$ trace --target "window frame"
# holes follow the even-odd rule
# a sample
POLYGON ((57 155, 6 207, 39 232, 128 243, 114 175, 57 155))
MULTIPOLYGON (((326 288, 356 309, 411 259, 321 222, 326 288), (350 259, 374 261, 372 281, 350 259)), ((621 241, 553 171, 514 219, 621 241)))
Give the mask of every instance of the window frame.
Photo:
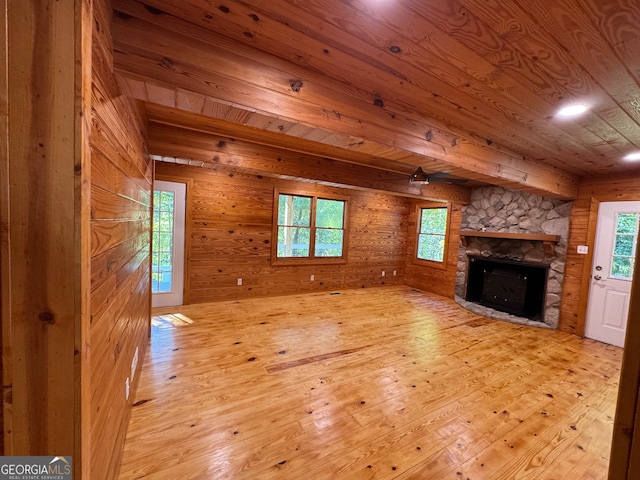
POLYGON ((413 253, 412 258, 413 263, 418 265, 441 269, 447 269, 448 261, 448 254, 450 239, 451 207, 451 202, 422 202, 416 205, 415 215, 416 221, 413 253), (447 216, 444 237, 443 261, 428 260, 419 258, 418 255, 420 242, 419 241, 421 233, 422 211, 432 209, 442 209, 446 209, 447 216))
POLYGON ((637 256, 637 243, 640 236, 640 213, 636 212, 627 212, 622 211, 616 212, 615 219, 615 230, 613 233, 612 249, 609 255, 609 267, 608 278, 616 280, 627 281, 632 282, 634 271, 637 266, 636 258, 637 256), (636 228, 633 234, 624 233, 618 232, 618 227, 620 215, 630 215, 628 214, 635 215, 636 228), (630 274, 628 277, 616 276, 613 273, 614 263, 615 257, 620 258, 630 258, 630 274), (632 255, 616 255, 615 253, 618 236, 623 236, 632 236, 632 255))
POLYGON ((331 193, 317 192, 313 192, 302 190, 281 190, 276 188, 274 191, 273 210, 272 229, 272 244, 271 265, 308 265, 331 264, 347 264, 349 228, 349 209, 350 197, 331 193), (280 195, 286 195, 311 198, 310 225, 309 224, 310 233, 309 256, 301 257, 278 257, 278 237, 279 199, 280 195), (339 257, 319 257, 315 256, 316 227, 316 208, 318 200, 327 200, 340 201, 344 202, 343 221, 343 234, 342 255, 339 257))
POLYGON ((154 182, 152 218, 151 245, 151 294, 171 294, 175 293, 176 287, 174 278, 175 250, 175 241, 176 233, 175 222, 176 196, 175 191, 169 190, 157 190, 154 182), (168 271, 163 271, 160 267, 161 261, 154 262, 154 257, 169 254, 171 269, 168 270, 171 274, 170 290, 160 290, 161 279, 154 279, 154 275, 161 276, 168 271), (171 231, 161 230, 162 221, 161 220, 162 214, 168 212, 162 208, 163 201, 156 202, 155 194, 159 194, 160 198, 166 194, 171 194, 171 231), (167 250, 160 249, 161 236, 171 235, 171 248, 167 250), (158 240, 158 245, 154 240, 157 234, 158 240), (158 286, 158 291, 153 291, 156 285, 158 286), (156 221, 156 212, 158 216, 158 221, 156 221))

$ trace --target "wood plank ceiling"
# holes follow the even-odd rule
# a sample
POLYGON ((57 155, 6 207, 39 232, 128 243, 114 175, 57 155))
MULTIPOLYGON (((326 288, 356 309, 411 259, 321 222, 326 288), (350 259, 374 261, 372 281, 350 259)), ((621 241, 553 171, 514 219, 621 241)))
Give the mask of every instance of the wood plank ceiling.
MULTIPOLYGON (((291 1, 261 0, 114 0, 115 67, 130 95, 146 102, 152 136, 155 128, 174 129, 176 144, 150 142, 151 153, 178 157, 187 154, 179 146, 179 134, 185 128, 408 175, 419 165, 427 172, 441 171, 472 180, 469 184, 490 183, 560 198, 575 198, 579 179, 612 174, 640 175, 640 164, 622 160, 625 155, 640 149, 640 1, 634 0, 303 0, 291 1), (590 110, 575 119, 559 119, 557 109, 572 103, 584 103, 590 110)), ((224 150, 225 142, 212 136, 212 154, 204 163, 215 164, 214 155, 224 150)))

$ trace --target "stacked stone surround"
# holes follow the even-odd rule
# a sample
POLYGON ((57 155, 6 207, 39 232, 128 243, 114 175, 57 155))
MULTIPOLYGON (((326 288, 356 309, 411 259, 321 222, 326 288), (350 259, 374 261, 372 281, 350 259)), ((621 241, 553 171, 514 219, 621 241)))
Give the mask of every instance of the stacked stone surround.
POLYGON ((554 256, 546 256, 543 242, 514 239, 498 239, 468 236, 466 247, 461 244, 459 249, 455 292, 458 303, 470 310, 483 315, 515 322, 557 328, 561 303, 571 206, 571 202, 549 199, 537 195, 509 190, 496 186, 473 189, 470 204, 463 207, 461 229, 482 232, 502 232, 532 234, 560 235, 560 241, 554 245, 554 256), (549 266, 543 322, 535 322, 491 309, 464 300, 465 294, 469 255, 546 265, 549 266))

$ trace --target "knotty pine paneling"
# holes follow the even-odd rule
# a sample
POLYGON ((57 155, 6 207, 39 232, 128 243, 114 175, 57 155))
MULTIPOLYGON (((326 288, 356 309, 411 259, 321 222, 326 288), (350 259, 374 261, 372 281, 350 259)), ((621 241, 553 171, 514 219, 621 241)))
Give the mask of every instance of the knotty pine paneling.
POLYGON ((405 272, 405 283, 416 288, 441 295, 450 298, 454 298, 458 256, 458 249, 460 241, 460 227, 462 215, 462 204, 451 204, 450 211, 448 246, 446 254, 448 259, 444 268, 435 268, 414 262, 417 237, 417 205, 425 203, 414 199, 411 202, 408 226, 409 238, 407 243, 405 272))
POLYGON ((87 294, 89 277, 89 179, 90 59, 92 1, 81 0, 69 2, 2 2, 0 72, 0 232, 2 333, 4 454, 26 456, 73 455, 74 478, 80 479, 86 470, 89 427, 84 403, 89 401, 85 363, 88 354, 89 299, 87 294))
MULTIPOLYGON (((9 274, 8 261, 2 262, 3 257, 7 256, 8 244, 8 228, 4 228, 0 233, 0 379, 3 379, 3 390, 0 399, 0 455, 9 455, 11 452, 5 452, 4 432, 5 434, 4 413, 5 404, 4 397, 4 387, 8 383, 4 382, 3 367, 5 355, 3 353, 4 342, 2 337, 4 326, 8 323, 9 311, 8 304, 9 295, 6 288, 6 284, 9 274), (3 306, 3 299, 6 304, 3 306)), ((9 119, 6 109, 0 116, 0 131, 3 139, 0 143, 0 176, 9 179, 9 145, 7 141, 9 137, 9 119)), ((9 89, 7 72, 9 68, 8 48, 3 48, 0 54, 0 102, 4 105, 8 105, 9 99, 9 89)), ((0 222, 4 224, 9 216, 9 191, 8 182, 0 181, 0 222)), ((4 14, 0 22, 0 34, 5 46, 8 46, 8 16, 4 14)))
MULTIPOLYGON (((414 112, 416 108, 427 108, 430 114, 444 106, 431 95, 419 94, 410 81, 403 83, 402 90, 413 91, 417 93, 406 98, 407 106, 395 102, 391 93, 384 100, 384 109, 376 106, 369 92, 357 86, 366 76, 364 66, 349 75, 350 81, 336 81, 322 74, 313 74, 314 82, 308 82, 299 96, 289 95, 282 87, 292 78, 308 78, 309 70, 226 38, 213 31, 187 24, 171 15, 154 15, 135 2, 119 1, 117 8, 125 14, 115 17, 113 29, 117 48, 115 58, 118 72, 129 78, 146 80, 147 101, 175 108, 178 90, 217 98, 226 103, 243 104, 250 98, 252 108, 229 120, 245 126, 257 109, 273 123, 280 118, 288 118, 318 128, 314 133, 305 135, 304 139, 324 141, 326 137, 342 139, 341 144, 349 149, 353 144, 351 137, 358 138, 357 146, 372 144, 393 149, 395 145, 402 144, 402 149, 419 155, 427 155, 481 175, 499 177, 500 181, 515 182, 521 188, 545 191, 547 195, 569 198, 575 197, 577 177, 569 173, 527 160, 505 148, 498 149, 484 140, 480 142, 472 135, 459 130, 447 131, 450 124, 433 121, 425 125, 425 116, 414 112), (425 128, 437 133, 429 140, 425 140, 425 128), (415 106, 427 100, 431 105, 415 106), (163 59, 169 60, 170 69, 163 63, 163 59), (176 90, 167 89, 163 85, 172 85, 176 90), (210 49, 211 44, 218 45, 218 49, 210 49)), ((474 115, 488 115, 494 104, 472 102, 467 108, 474 115)), ((501 114, 492 119, 479 117, 479 126, 491 121, 496 125, 493 130, 502 131, 508 125, 499 126, 501 114)), ((444 88, 454 94, 460 90, 431 79, 439 84, 439 92, 444 88)), ((418 79, 426 75, 404 64, 402 70, 411 69, 418 79)), ((388 77, 388 72, 377 71, 376 77, 388 77)), ((365 57, 379 51, 366 48, 365 57)), ((164 12, 170 7, 164 3, 158 8, 164 12)), ((359 63, 358 58, 352 58, 349 64, 359 63)), ((349 49, 356 39, 348 40, 349 49)), ((384 62, 396 62, 390 56, 384 62)), ((184 1, 178 9, 185 10, 184 1)), ((388 85, 377 85, 386 90, 388 85)))
MULTIPOLYGON (((0 455, 6 455, 5 449, 4 438, 4 396, 0 394, 0 455)), ((0 274, 0 326, 2 325, 3 317, 2 299, 3 297, 2 286, 4 274, 0 274)), ((2 337, 2 328, 0 328, 0 380, 2 377, 3 364, 2 357, 2 344, 3 346, 2 337)), ((2 255, 0 255, 0 272, 3 272, 2 267, 2 255)), ((3 187, 0 187, 0 191, 2 191, 3 187)))
POLYGON ((158 163, 155 170, 158 176, 178 177, 193 179, 192 212, 187 212, 192 232, 186 285, 191 303, 326 290, 367 287, 403 283, 409 199, 397 196, 321 186, 314 184, 250 175, 224 173, 211 169, 164 163, 158 163), (294 192, 349 196, 348 249, 347 263, 335 265, 271 265, 271 252, 274 188, 294 192), (237 278, 242 278, 243 286, 237 286, 237 278))
MULTIPOLYGON (((146 136, 146 121, 140 107, 121 93, 113 75, 112 42, 109 31, 111 13, 109 2, 95 2, 94 14, 91 152, 92 157, 91 208, 91 262, 90 397, 91 450, 90 461, 91 479, 111 479, 117 476, 132 399, 125 400, 125 381, 131 374, 131 364, 135 349, 139 348, 138 372, 148 341, 150 318, 149 253, 150 247, 151 166, 143 140, 146 136)), ((134 378, 130 378, 132 393, 138 376, 136 371, 134 378)))
POLYGON ((431 183, 426 186, 411 185, 406 181, 409 170, 404 174, 398 172, 409 169, 405 166, 396 163, 386 166, 395 171, 387 171, 369 167, 376 165, 369 156, 360 160, 361 165, 349 162, 349 158, 338 156, 333 159, 316 154, 310 155, 299 153, 301 146, 292 145, 293 151, 287 151, 285 145, 279 148, 271 148, 263 146, 256 152, 255 143, 264 145, 263 141, 250 142, 222 135, 216 131, 217 126, 209 124, 209 119, 191 114, 186 115, 178 110, 171 110, 170 123, 184 122, 186 117, 196 123, 193 130, 165 125, 152 121, 153 113, 149 113, 150 104, 146 103, 145 107, 150 117, 149 134, 149 149, 156 155, 201 161, 220 170, 236 171, 247 174, 256 174, 291 180, 313 181, 329 186, 344 185, 353 188, 399 194, 403 196, 424 197, 434 199, 444 199, 454 202, 465 203, 469 201, 469 189, 465 186, 440 183, 431 183), (202 129, 210 130, 203 133, 202 129))
POLYGON ((640 175, 633 177, 620 177, 600 178, 596 180, 582 182, 579 189, 579 196, 573 203, 570 225, 562 303, 558 329, 583 336, 588 294, 590 270, 594 245, 597 216, 597 207, 599 202, 608 201, 631 201, 640 200, 640 175), (577 245, 589 245, 589 251, 587 255, 577 254, 577 245))

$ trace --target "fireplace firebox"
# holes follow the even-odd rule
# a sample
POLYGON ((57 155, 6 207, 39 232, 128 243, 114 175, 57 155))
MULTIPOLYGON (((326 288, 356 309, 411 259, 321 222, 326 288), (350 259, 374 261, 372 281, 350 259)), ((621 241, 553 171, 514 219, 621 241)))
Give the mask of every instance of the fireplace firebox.
POLYGON ((473 256, 469 256, 469 268, 466 295, 466 300, 498 310, 537 321, 543 321, 544 315, 544 306, 548 265, 535 264, 506 260, 473 256))

